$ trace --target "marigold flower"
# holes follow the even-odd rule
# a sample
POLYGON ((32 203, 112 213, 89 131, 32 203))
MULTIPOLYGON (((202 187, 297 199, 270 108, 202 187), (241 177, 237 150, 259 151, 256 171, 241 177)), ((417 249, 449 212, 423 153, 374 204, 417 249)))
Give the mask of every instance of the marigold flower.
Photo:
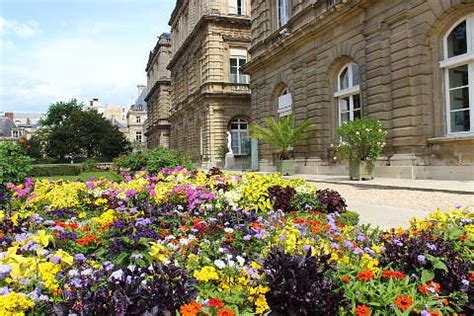
POLYGON ((394 302, 400 310, 405 311, 413 304, 412 298, 409 296, 399 295, 394 302))
POLYGON ((229 309, 224 307, 225 308, 222 308, 218 310, 216 315, 219 316, 234 316, 234 315, 233 311, 229 309))
POLYGON ((357 316, 367 316, 371 314, 371 310, 365 305, 358 305, 355 310, 357 316))
POLYGON ((405 276, 402 272, 398 272, 389 270, 387 270, 383 272, 383 277, 385 277, 390 278, 390 277, 399 279, 403 279, 405 276))
POLYGON ((199 313, 202 308, 202 305, 196 302, 191 302, 193 303, 186 304, 181 306, 180 308, 180 312, 182 316, 195 316, 199 313))
POLYGON ((358 279, 362 281, 369 281, 375 278, 375 275, 373 271, 369 270, 363 270, 358 273, 358 279))
POLYGON ((209 305, 213 307, 223 307, 224 305, 224 303, 220 300, 216 298, 211 298, 209 301, 209 305))

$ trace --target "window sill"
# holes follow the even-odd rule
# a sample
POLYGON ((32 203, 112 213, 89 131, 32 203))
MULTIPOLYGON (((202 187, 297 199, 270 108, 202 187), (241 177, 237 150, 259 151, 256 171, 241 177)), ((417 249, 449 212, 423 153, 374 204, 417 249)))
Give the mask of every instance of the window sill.
POLYGON ((468 134, 462 135, 449 135, 442 137, 428 138, 428 143, 432 144, 443 143, 465 141, 474 141, 474 136, 473 132, 468 134))

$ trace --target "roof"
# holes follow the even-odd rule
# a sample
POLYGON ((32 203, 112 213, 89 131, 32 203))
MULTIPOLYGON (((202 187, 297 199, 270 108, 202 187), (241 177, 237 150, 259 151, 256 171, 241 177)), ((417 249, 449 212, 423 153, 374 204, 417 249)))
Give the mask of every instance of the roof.
POLYGON ((130 108, 131 111, 146 111, 147 109, 147 104, 145 100, 146 95, 147 97, 148 92, 148 88, 144 88, 146 89, 143 89, 135 102, 135 104, 131 105, 130 108))
POLYGON ((14 122, 8 118, 6 117, 0 117, 0 136, 6 137, 10 137, 11 135, 12 128, 14 128, 16 127, 14 122))

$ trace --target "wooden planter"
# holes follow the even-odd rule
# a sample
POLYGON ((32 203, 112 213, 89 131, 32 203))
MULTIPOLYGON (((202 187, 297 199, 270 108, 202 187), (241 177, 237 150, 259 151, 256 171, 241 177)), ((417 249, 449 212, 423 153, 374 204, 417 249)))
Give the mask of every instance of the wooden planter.
POLYGON ((369 161, 364 161, 356 160, 354 161, 349 161, 349 175, 351 180, 370 180, 374 178, 374 172, 375 168, 374 163, 369 161))

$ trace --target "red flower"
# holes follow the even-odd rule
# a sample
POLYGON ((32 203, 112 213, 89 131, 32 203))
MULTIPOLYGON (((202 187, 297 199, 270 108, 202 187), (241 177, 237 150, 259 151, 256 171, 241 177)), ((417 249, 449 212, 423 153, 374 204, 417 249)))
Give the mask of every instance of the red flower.
POLYGON ((440 316, 440 314, 436 311, 432 310, 428 310, 428 311, 430 315, 431 316, 440 316))
POLYGON ((471 272, 469 275, 469 280, 470 282, 474 282, 474 272, 471 272))
POLYGON ((229 309, 224 307, 225 308, 222 308, 218 310, 216 315, 219 316, 234 316, 234 315, 233 311, 229 309))
POLYGON ((398 272, 389 270, 383 272, 383 277, 391 277, 399 279, 403 279, 405 276, 402 272, 398 272))
POLYGON ((93 241, 97 238, 97 235, 93 234, 91 234, 78 239, 75 241, 81 245, 85 246, 92 242, 93 241))
POLYGON ((400 310, 405 311, 413 304, 412 298, 409 296, 407 296, 399 295, 394 302, 400 310))
POLYGON ((351 280, 348 276, 344 276, 340 278, 342 279, 341 280, 346 283, 350 282, 351 280))
POLYGON ((209 301, 209 305, 215 307, 223 307, 224 305, 224 303, 220 300, 216 298, 211 298, 209 301))
POLYGON ((367 316, 371 314, 371 310, 365 305, 358 305, 355 310, 357 316, 367 316))
POLYGON ((363 270, 358 273, 358 279, 362 281, 367 281, 371 280, 375 278, 375 273, 370 270, 363 270))
POLYGON ((420 285, 419 284, 418 289, 421 293, 426 294, 428 293, 428 290, 425 285, 420 285))

